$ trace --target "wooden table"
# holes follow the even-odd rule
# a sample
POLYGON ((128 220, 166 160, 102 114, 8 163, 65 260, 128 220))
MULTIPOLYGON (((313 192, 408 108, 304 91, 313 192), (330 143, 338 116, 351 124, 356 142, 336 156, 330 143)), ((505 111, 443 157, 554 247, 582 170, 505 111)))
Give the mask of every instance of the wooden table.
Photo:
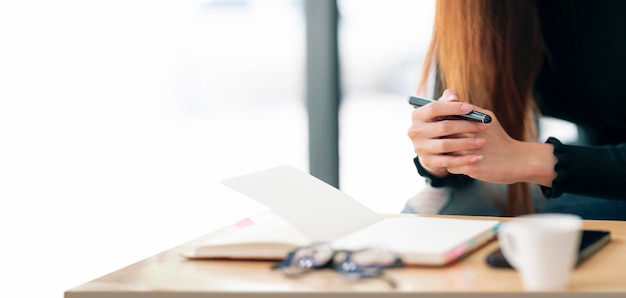
MULTIPOLYGON (((485 262, 486 255, 498 246, 495 240, 459 262, 449 266, 439 268, 415 267, 387 270, 386 274, 399 282, 395 290, 383 281, 375 279, 350 282, 331 270, 316 271, 298 279, 287 278, 278 271, 270 270, 270 262, 246 261, 187 260, 179 255, 204 240, 204 236, 64 292, 66 298, 121 297, 266 297, 291 297, 295 296, 318 297, 340 296, 345 297, 360 296, 371 297, 406 296, 418 297, 434 296, 475 296, 530 295, 546 294, 523 292, 518 274, 514 270, 489 268, 485 262)), ((566 291, 547 294, 555 296, 596 297, 600 295, 617 295, 626 297, 626 221, 584 221, 584 229, 604 229, 612 231, 612 241, 600 251, 578 266, 572 274, 570 286, 566 291)), ((508 220, 505 218, 471 217, 462 218, 508 220)))

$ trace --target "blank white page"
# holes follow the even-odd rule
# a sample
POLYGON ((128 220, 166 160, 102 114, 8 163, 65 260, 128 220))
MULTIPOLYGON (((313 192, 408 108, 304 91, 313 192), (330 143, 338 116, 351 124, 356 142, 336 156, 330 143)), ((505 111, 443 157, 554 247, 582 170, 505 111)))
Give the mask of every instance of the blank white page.
POLYGON ((384 216, 373 211, 334 187, 307 173, 301 171, 291 166, 286 165, 224 180, 223 184, 261 203, 270 208, 278 215, 282 217, 302 231, 305 236, 315 242, 320 241, 331 241, 381 220, 384 216))

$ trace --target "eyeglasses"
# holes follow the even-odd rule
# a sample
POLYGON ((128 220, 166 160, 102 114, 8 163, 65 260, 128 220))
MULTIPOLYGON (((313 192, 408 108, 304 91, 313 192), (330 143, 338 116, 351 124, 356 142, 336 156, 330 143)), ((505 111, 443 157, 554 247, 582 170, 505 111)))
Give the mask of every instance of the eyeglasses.
POLYGON ((272 268, 279 269, 288 277, 298 277, 315 270, 328 268, 337 271, 350 280, 356 280, 364 278, 379 278, 385 280, 395 289, 397 283, 384 275, 384 269, 402 267, 403 264, 399 256, 388 250, 376 247, 354 250, 335 250, 327 243, 318 243, 307 246, 297 248, 290 251, 284 260, 274 265, 272 268))

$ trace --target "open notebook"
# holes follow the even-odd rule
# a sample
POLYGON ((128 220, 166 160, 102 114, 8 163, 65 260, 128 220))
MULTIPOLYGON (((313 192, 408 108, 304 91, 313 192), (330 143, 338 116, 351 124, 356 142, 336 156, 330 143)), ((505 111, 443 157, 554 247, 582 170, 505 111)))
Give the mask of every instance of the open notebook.
POLYGON ((412 215, 389 216, 376 213, 339 190, 314 177, 291 166, 283 166, 224 180, 224 184, 271 208, 270 212, 256 215, 213 233, 205 242, 185 255, 190 258, 283 259, 289 249, 314 242, 330 242, 332 246, 338 249, 356 249, 374 246, 382 246, 397 252, 407 265, 446 265, 458 259, 494 238, 499 222, 491 220, 440 218, 412 215))

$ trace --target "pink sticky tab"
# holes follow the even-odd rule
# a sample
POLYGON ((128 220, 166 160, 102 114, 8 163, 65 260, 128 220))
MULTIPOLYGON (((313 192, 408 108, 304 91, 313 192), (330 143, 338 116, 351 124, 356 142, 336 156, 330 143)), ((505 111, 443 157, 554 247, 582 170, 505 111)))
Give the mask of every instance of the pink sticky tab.
POLYGON ((236 223, 235 226, 241 228, 247 227, 255 224, 255 223, 252 219, 248 217, 236 223))
POLYGON ((448 258, 450 260, 455 260, 459 257, 464 253, 466 249, 466 245, 461 245, 453 250, 449 255, 448 258))

